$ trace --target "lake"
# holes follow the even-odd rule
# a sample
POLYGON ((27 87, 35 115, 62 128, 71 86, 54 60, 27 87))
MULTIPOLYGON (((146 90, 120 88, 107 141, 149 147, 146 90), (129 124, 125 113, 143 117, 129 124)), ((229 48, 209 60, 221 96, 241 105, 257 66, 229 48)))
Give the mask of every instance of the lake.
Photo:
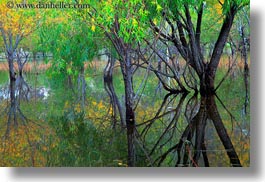
MULTIPOLYGON (((125 129, 121 127, 120 118, 111 106, 109 97, 105 89, 102 74, 102 69, 86 71, 86 97, 84 107, 80 101, 80 92, 64 86, 66 84, 59 78, 55 78, 50 74, 42 73, 38 74, 28 73, 24 75, 25 81, 29 84, 33 94, 27 99, 21 100, 20 105, 21 112, 17 115, 20 119, 18 127, 12 131, 9 139, 1 137, 0 154, 0 166, 110 166, 125 167, 127 158, 127 146, 125 129)), ((236 77, 230 76, 225 80, 217 92, 217 96, 203 97, 192 92, 188 94, 169 94, 164 91, 155 91, 159 82, 154 76, 150 76, 140 98, 136 98, 136 137, 135 141, 136 155, 136 166, 190 167, 217 167, 242 166, 246 167, 250 165, 250 111, 248 102, 245 102, 244 84, 242 75, 238 74, 236 77)), ((8 72, 0 71, 0 132, 1 136, 5 135, 7 124, 7 117, 9 105, 7 92, 8 88, 8 72)), ((124 105, 124 87, 121 83, 122 77, 119 72, 115 72, 113 83, 116 93, 121 105, 124 105)), ((137 89, 144 74, 140 72, 134 81, 137 89)), ((221 70, 216 82, 220 81, 225 71, 221 70)))

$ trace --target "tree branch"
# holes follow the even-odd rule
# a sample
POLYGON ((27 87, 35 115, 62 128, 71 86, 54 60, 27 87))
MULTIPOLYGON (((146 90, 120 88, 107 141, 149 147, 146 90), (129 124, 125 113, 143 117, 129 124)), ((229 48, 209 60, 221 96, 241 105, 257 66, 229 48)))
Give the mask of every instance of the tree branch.
POLYGON ((221 56, 223 51, 223 49, 228 38, 230 30, 232 26, 235 15, 237 11, 237 9, 235 6, 231 6, 230 9, 229 13, 227 14, 223 22, 223 24, 220 33, 216 42, 214 48, 210 61, 209 66, 213 73, 214 75, 220 61, 221 56))

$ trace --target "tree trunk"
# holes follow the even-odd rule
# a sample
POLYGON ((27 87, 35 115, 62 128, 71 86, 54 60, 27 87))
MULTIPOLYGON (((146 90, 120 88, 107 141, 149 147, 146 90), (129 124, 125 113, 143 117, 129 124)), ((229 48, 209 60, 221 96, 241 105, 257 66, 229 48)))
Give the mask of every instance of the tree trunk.
POLYGON ((209 96, 214 95, 215 91, 214 81, 215 79, 215 73, 214 69, 208 66, 208 64, 205 64, 205 70, 204 68, 205 72, 200 76, 200 94, 203 96, 209 96))
POLYGON ((135 128, 136 124, 135 121, 134 104, 133 77, 132 59, 131 52, 131 48, 130 44, 124 42, 124 40, 118 36, 117 36, 116 32, 119 32, 120 29, 118 16, 116 14, 115 19, 115 21, 113 29, 114 37, 110 34, 106 32, 106 36, 110 39, 120 57, 120 65, 123 77, 125 89, 125 107, 126 111, 125 113, 126 117, 125 118, 126 122, 127 134, 128 156, 128 166, 131 167, 135 166, 135 128))
POLYGON ((114 121, 113 124, 113 128, 117 127, 116 126, 117 112, 118 110, 118 115, 119 113, 121 127, 125 128, 126 124, 124 116, 122 107, 120 102, 113 85, 113 72, 115 61, 115 59, 110 55, 108 62, 104 70, 104 87, 110 98, 110 101, 113 112, 113 117, 114 121))
POLYGON ((23 51, 23 49, 19 50, 21 51, 16 51, 16 57, 18 68, 18 74, 16 80, 16 88, 15 88, 18 94, 18 98, 17 100, 19 106, 20 102, 20 99, 24 97, 27 101, 28 97, 28 95, 30 91, 30 88, 24 79, 23 74, 23 70, 24 66, 27 62, 29 57, 29 54, 23 51))
POLYGON ((249 67, 248 62, 247 49, 247 45, 244 29, 243 25, 241 28, 240 36, 241 34, 242 44, 242 48, 241 52, 244 62, 244 77, 245 93, 245 98, 244 109, 244 113, 247 114, 247 108, 249 100, 249 93, 248 95, 249 89, 248 90, 249 82, 249 67))
MULTIPOLYGON (((210 62, 208 63, 203 64, 204 70, 201 74, 199 74, 200 80, 200 92, 202 96, 210 96, 214 94, 215 92, 214 82, 216 73, 221 57, 223 50, 228 38, 233 22, 236 13, 236 9, 232 6, 230 9, 230 13, 225 17, 220 33, 214 47, 213 52, 211 56, 210 62)), ((196 68, 198 74, 199 72, 197 66, 196 68)))
MULTIPOLYGON (((202 153, 204 159, 205 165, 209 167, 209 163, 206 151, 201 150, 206 150, 205 141, 205 135, 206 129, 207 119, 212 120, 218 135, 225 149, 230 160, 231 165, 234 167, 241 167, 241 163, 235 150, 231 140, 224 125, 215 102, 215 96, 205 96, 207 97, 202 96, 201 101, 200 108, 197 114, 190 120, 189 125, 185 129, 180 139, 178 144, 176 145, 176 149, 178 153, 178 158, 175 166, 179 166, 181 161, 181 156, 182 158, 181 152, 183 148, 185 143, 193 140, 194 132, 195 134, 195 138, 194 155, 192 158, 193 166, 197 166, 201 153, 202 153)), ((185 165, 187 165, 188 158, 189 156, 189 152, 184 155, 183 160, 185 165)))
POLYGON ((6 137, 8 137, 11 129, 12 121, 14 126, 16 129, 18 126, 17 118, 16 113, 17 108, 16 93, 15 95, 16 89, 16 74, 14 68, 13 59, 13 55, 9 55, 8 58, 9 73, 10 85, 10 104, 11 102, 10 109, 8 115, 8 120, 7 124, 6 137))
POLYGON ((125 55, 125 61, 120 63, 122 68, 123 76, 125 87, 125 98, 126 118, 127 135, 128 155, 128 166, 131 167, 135 166, 135 115, 133 107, 133 98, 134 94, 133 87, 133 75, 131 61, 131 57, 129 49, 127 49, 125 55))
POLYGON ((207 108, 209 116, 210 119, 212 120, 215 127, 218 135, 223 145, 226 150, 228 156, 230 160, 231 165, 234 167, 240 167, 242 166, 230 138, 225 127, 223 123, 220 115, 217 109, 217 107, 213 96, 209 97, 207 97, 207 108))

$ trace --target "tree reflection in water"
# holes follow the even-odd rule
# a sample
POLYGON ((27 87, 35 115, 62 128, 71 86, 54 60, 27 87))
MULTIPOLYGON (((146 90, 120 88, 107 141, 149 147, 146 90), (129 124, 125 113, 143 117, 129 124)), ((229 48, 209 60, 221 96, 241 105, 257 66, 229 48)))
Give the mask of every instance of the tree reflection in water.
MULTIPOLYGON (((138 125, 138 129, 139 133, 138 138, 143 141, 143 146, 151 146, 146 143, 148 135, 154 130, 159 130, 154 128, 161 124, 163 125, 163 129, 155 134, 160 136, 157 137, 151 148, 145 149, 146 156, 148 157, 151 166, 163 166, 163 163, 167 163, 179 167, 186 167, 190 166, 197 167, 202 166, 209 167, 213 159, 208 157, 207 152, 212 150, 207 150, 207 145, 205 141, 210 139, 207 133, 209 129, 209 125, 214 127, 219 139, 220 145, 222 145, 229 159, 230 165, 234 167, 240 167, 242 166, 229 135, 223 122, 219 112, 215 101, 216 97, 215 96, 201 97, 199 101, 197 95, 195 95, 188 100, 185 106, 185 101, 186 95, 182 95, 175 107, 171 107, 173 102, 179 95, 166 95, 162 104, 153 118, 145 122, 138 125), (183 126, 183 120, 188 120, 183 126), (180 124, 182 128, 179 128, 180 124)), ((220 150, 219 147, 216 151, 220 150)))

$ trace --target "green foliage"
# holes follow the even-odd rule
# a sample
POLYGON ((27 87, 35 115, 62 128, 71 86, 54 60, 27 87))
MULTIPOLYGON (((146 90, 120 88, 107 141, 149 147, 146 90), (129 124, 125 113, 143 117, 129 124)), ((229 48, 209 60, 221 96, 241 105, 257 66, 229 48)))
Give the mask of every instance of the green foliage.
MULTIPOLYGON (((195 31, 197 22, 197 14, 199 9, 203 8, 202 26, 201 37, 201 45, 205 45, 209 43, 215 42, 218 36, 218 33, 220 30, 224 17, 229 14, 232 7, 240 11, 243 7, 249 5, 250 0, 220 0, 222 1, 214 0, 180 0, 176 1, 164 0, 155 0, 146 2, 146 6, 151 16, 148 17, 153 20, 155 20, 155 24, 160 25, 162 31, 166 25, 162 23, 163 17, 161 12, 163 11, 175 26, 177 20, 181 22, 186 26, 186 22, 182 19, 186 19, 185 10, 186 6, 190 12, 192 20, 193 28, 195 31), (162 11, 157 11, 157 6, 162 7, 162 11)), ((189 40, 188 33, 185 33, 185 38, 189 40)))
POLYGON ((51 77, 66 78, 69 76, 76 78, 84 66, 84 62, 91 60, 94 56, 96 52, 95 49, 97 48, 94 40, 93 39, 93 33, 76 13, 71 12, 66 15, 69 20, 62 16, 66 16, 59 13, 55 15, 53 22, 48 21, 47 23, 43 25, 40 31, 41 43, 41 47, 46 49, 43 51, 47 52, 52 53, 53 57, 51 61, 52 66, 51 77))
POLYGON ((250 0, 224 0, 224 2, 222 6, 223 12, 224 15, 229 14, 229 12, 231 8, 238 9, 238 10, 245 6, 250 4, 250 0))
POLYGON ((111 0, 107 1, 102 1, 104 2, 99 1, 91 5, 97 10, 95 12, 91 11, 91 27, 94 23, 101 28, 106 32, 110 32, 113 30, 115 19, 118 21, 119 27, 117 34, 121 38, 126 42, 131 42, 136 40, 141 41, 145 34, 147 27, 148 16, 149 12, 146 9, 144 4, 142 0, 123 1, 117 0, 111 0))

